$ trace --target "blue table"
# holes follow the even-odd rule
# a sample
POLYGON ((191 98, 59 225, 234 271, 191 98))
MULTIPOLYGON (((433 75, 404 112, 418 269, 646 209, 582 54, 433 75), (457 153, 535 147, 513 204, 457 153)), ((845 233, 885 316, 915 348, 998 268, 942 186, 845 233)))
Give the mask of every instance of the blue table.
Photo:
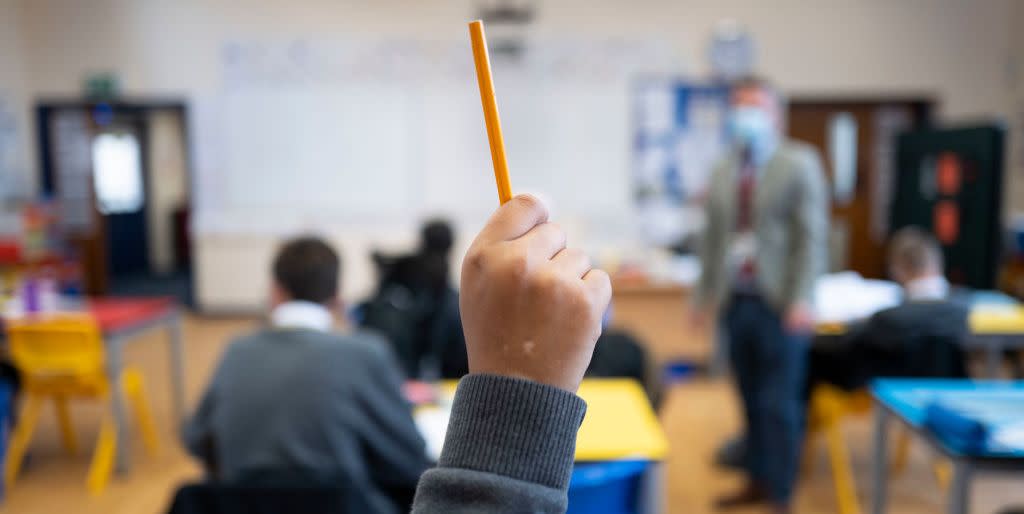
POLYGON ((886 508, 888 471, 888 423, 890 417, 894 417, 953 462, 954 472, 946 511, 951 514, 966 514, 969 502, 970 484, 973 475, 979 471, 1005 471, 1024 472, 1024 451, 990 446, 971 453, 966 453, 938 437, 925 426, 925 413, 927 405, 937 400, 950 405, 969 405, 972 411, 981 413, 982 417, 1006 417, 1006 405, 1018 405, 1016 398, 1024 398, 1024 381, 985 381, 934 379, 882 379, 874 382, 870 390, 876 404, 876 416, 873 465, 874 479, 872 510, 873 514, 883 514, 886 508))

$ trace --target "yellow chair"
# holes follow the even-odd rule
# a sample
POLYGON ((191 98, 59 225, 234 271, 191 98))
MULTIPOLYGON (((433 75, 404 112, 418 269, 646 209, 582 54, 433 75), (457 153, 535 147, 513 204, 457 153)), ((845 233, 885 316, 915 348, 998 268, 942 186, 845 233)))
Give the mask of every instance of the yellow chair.
POLYGON ((813 460, 813 446, 815 434, 824 433, 827 444, 827 453, 832 472, 838 510, 839 514, 859 514, 861 510, 856 491, 849 455, 841 429, 841 420, 848 416, 869 413, 872 408, 872 400, 866 391, 846 392, 829 385, 818 385, 812 393, 808 413, 808 432, 806 437, 803 466, 804 473, 811 473, 813 460))
MULTIPOLYGON (((94 450, 86 483, 90 493, 99 494, 106 487, 113 470, 116 454, 116 430, 110 399, 110 394, 121 394, 108 379, 105 368, 105 352, 101 334, 94 321, 85 315, 10 321, 7 325, 10 354, 23 376, 24 405, 11 439, 5 463, 4 478, 8 488, 15 481, 36 426, 43 399, 53 399, 64 446, 69 453, 77 452, 78 443, 72 426, 67 403, 70 398, 93 398, 105 402, 97 444, 94 450)), ((139 371, 129 367, 124 370, 119 378, 120 386, 132 405, 147 453, 154 454, 158 448, 156 429, 146 397, 143 377, 139 371)))
MULTIPOLYGON (((804 459, 802 467, 805 473, 811 473, 813 466, 813 451, 814 436, 819 433, 824 433, 827 443, 827 454, 832 472, 838 510, 839 514, 859 514, 861 510, 856 491, 849 455, 841 429, 841 421, 849 416, 865 415, 871 412, 873 408, 872 398, 866 390, 848 392, 829 385, 818 385, 812 393, 808 414, 808 432, 805 444, 804 459)), ((890 469, 897 474, 904 470, 908 461, 910 444, 910 434, 904 428, 897 437, 890 469)), ((948 462, 937 461, 933 468, 937 480, 942 488, 947 488, 952 471, 948 462)))
MULTIPOLYGON (((904 427, 900 427, 900 431, 897 436, 893 459, 890 465, 890 473, 895 476, 902 474, 905 470, 909 459, 909 453, 911 436, 911 432, 904 427)), ((952 478, 953 468, 952 463, 947 459, 945 459, 940 456, 936 456, 932 466, 933 475, 939 485, 943 490, 947 489, 952 478)))

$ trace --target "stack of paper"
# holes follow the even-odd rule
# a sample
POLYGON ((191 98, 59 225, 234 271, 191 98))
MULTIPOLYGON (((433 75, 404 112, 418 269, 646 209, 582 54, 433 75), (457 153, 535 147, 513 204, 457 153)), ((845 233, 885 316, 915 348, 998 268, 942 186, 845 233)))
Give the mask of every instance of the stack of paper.
POLYGON ((427 454, 432 459, 436 461, 440 457, 444 441, 448 423, 451 413, 450 408, 438 407, 426 407, 415 410, 414 419, 418 429, 425 441, 427 454))
POLYGON ((886 281, 865 279, 855 272, 844 272, 822 276, 815 284, 814 305, 818 323, 845 323, 869 317, 879 311, 899 304, 902 298, 902 290, 898 284, 886 281))
POLYGON ((1012 451, 1024 452, 1024 421, 1014 423, 998 428, 992 436, 992 443, 1001 448, 1012 451))

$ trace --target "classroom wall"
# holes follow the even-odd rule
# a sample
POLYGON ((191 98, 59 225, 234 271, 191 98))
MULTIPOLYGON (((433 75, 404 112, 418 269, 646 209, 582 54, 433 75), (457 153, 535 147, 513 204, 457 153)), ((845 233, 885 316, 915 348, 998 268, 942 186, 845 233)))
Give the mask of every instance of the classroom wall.
POLYGON ((156 273, 163 274, 173 271, 175 265, 173 219, 173 211, 187 202, 187 168, 186 143, 181 118, 176 111, 165 110, 151 112, 148 118, 150 199, 147 215, 150 268, 156 273))
MULTIPOLYGON (((562 0, 539 3, 535 34, 620 36, 627 39, 668 41, 679 56, 679 70, 697 78, 707 75, 706 43, 715 21, 731 15, 747 25, 757 40, 760 69, 777 80, 783 89, 795 95, 929 94, 939 102, 941 118, 949 122, 1020 113, 1020 86, 1015 85, 1010 71, 1013 54, 1020 55, 1020 33, 1024 31, 1020 2, 1005 0, 970 2, 955 0, 776 1, 704 0, 562 0)), ((274 0, 251 0, 243 8, 229 1, 138 2, 130 0, 63 1, 59 0, 19 1, 18 22, 27 98, 76 94, 84 72, 110 69, 119 75, 126 95, 198 97, 220 88, 219 62, 221 46, 225 41, 303 37, 312 39, 392 37, 430 41, 461 41, 466 37, 464 21, 475 16, 473 0, 426 2, 411 0, 278 2, 274 0)), ((277 242, 276 234, 203 234, 195 243, 199 304, 208 309, 250 309, 258 306, 266 289, 264 276, 267 259, 277 242)), ((415 231, 410 221, 378 224, 368 219, 330 230, 343 245, 347 263, 345 295, 353 300, 368 290, 373 280, 366 250, 378 242, 395 247, 410 246, 415 231)), ((1009 176, 1008 210, 1024 210, 1024 173, 1019 168, 1009 176)), ((479 226, 479 220, 457 220, 467 231, 479 226)), ((12 33, 0 29, 0 41, 12 33)), ((1013 144, 1022 144, 1018 133, 1013 144)))
POLYGON ((1013 7, 1013 13, 1010 19, 1011 32, 1013 39, 1011 47, 1017 50, 1011 53, 1011 61, 1009 65, 1009 75, 1014 91, 1009 113, 1011 130, 1010 154, 1008 172, 1011 176, 1009 182, 1007 202, 1011 207, 1011 212, 1018 221, 1018 226, 1024 226, 1024 2, 1014 2, 1013 7))
POLYGON ((21 9, 14 0, 0 0, 0 199, 13 195, 19 196, 32 190, 34 182, 29 167, 29 107, 26 74, 24 59, 21 9))

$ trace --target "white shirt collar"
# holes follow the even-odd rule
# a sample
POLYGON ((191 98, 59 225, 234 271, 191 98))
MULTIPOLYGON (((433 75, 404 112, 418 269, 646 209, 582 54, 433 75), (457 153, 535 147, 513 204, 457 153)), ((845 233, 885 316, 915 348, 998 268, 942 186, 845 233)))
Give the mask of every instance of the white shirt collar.
POLYGON ((950 286, 947 280, 941 275, 933 275, 915 279, 907 283, 905 287, 907 301, 924 301, 945 299, 949 293, 950 286))
POLYGON ((330 310, 319 304, 306 301, 290 301, 279 305, 270 312, 270 323, 274 328, 297 329, 305 329, 326 332, 332 329, 334 320, 330 310))

